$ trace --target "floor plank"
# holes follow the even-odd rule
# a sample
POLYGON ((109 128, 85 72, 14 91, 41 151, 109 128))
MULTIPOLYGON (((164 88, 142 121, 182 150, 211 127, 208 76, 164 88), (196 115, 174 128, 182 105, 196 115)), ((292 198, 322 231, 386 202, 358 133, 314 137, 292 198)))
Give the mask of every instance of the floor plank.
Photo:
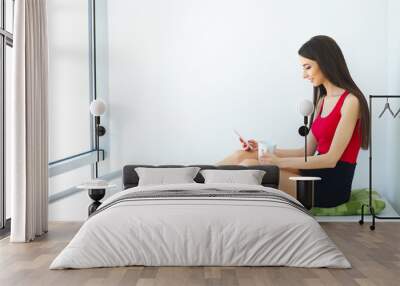
POLYGON ((66 222, 51 223, 49 233, 31 243, 25 244, 10 244, 7 238, 0 241, 0 285, 4 286, 25 285, 86 285, 125 285, 148 286, 178 286, 182 285, 209 286, 223 285, 232 286, 299 285, 311 286, 318 285, 342 285, 351 286, 368 285, 383 286, 399 285, 397 278, 400 271, 400 222, 378 222, 376 231, 369 231, 368 224, 361 226, 354 222, 320 223, 328 235, 344 253, 352 265, 353 269, 316 269, 281 267, 145 267, 141 266, 75 270, 62 270, 52 271, 48 270, 49 265, 58 253, 63 249, 80 227, 82 223, 66 222))

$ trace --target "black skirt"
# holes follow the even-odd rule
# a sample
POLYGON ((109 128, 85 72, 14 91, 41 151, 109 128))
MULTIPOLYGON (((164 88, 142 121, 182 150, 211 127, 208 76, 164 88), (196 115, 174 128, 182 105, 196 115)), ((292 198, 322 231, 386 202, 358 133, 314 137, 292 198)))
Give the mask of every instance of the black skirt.
POLYGON ((301 176, 310 176, 321 177, 321 181, 315 181, 314 196, 314 207, 335 207, 346 202, 350 199, 350 196, 356 164, 352 164, 347 162, 339 161, 334 168, 314 169, 304 169, 300 170, 301 176))

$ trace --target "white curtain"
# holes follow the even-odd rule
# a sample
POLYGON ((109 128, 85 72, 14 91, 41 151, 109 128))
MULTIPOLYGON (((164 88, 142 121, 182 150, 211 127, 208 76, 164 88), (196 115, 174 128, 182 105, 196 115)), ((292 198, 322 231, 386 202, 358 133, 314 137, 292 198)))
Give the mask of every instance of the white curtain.
POLYGON ((47 15, 46 0, 16 0, 14 11, 14 44, 13 51, 14 61, 12 95, 10 101, 11 109, 7 118, 10 122, 10 160, 8 165, 10 169, 9 176, 11 192, 11 231, 10 242, 25 242, 30 241, 46 232, 48 228, 48 116, 47 108, 48 88, 48 56, 47 33, 47 15))

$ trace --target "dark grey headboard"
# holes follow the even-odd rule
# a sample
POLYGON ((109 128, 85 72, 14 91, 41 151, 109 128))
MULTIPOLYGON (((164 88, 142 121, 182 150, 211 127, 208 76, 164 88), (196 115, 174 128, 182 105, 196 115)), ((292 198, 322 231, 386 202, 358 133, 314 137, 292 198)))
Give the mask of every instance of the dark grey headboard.
MULTIPOLYGON (((277 166, 267 165, 252 166, 228 165, 221 166, 205 165, 189 165, 192 166, 196 166, 202 169, 210 169, 233 170, 240 170, 251 169, 262 170, 266 171, 262 181, 262 185, 267 187, 278 188, 279 180, 279 169, 277 166)), ((135 187, 138 185, 139 178, 135 170, 136 167, 146 167, 150 168, 171 167, 171 168, 186 167, 182 165, 162 165, 158 166, 150 165, 126 165, 123 169, 123 181, 124 189, 135 187)), ((195 179, 196 183, 204 183, 204 178, 199 172, 195 179)))

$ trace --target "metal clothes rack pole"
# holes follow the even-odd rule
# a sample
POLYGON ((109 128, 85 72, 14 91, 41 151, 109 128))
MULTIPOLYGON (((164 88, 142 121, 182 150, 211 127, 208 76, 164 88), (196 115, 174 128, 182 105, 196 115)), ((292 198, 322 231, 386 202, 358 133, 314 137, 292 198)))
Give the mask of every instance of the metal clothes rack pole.
POLYGON ((372 205, 372 103, 372 99, 377 98, 383 98, 387 99, 392 98, 400 98, 400 95, 369 95, 369 106, 370 110, 369 115, 369 120, 370 124, 369 131, 370 135, 369 138, 369 203, 368 205, 364 204, 362 205, 361 210, 361 218, 359 222, 361 226, 364 222, 364 211, 365 207, 369 208, 370 212, 372 216, 372 225, 370 225, 370 230, 375 230, 375 220, 378 219, 400 219, 400 217, 383 217, 376 215, 375 216, 375 211, 372 205))

